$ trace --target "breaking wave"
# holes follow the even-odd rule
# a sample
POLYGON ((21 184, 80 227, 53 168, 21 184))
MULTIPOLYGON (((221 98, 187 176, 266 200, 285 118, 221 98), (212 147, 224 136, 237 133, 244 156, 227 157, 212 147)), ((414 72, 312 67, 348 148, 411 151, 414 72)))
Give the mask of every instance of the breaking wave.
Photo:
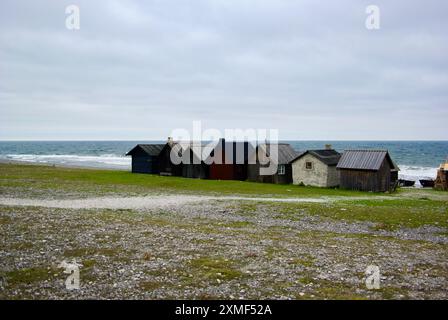
POLYGON ((399 165, 400 168, 399 177, 404 179, 413 180, 424 179, 422 178, 429 179, 427 178, 434 179, 436 178, 438 168, 427 167, 413 166, 399 165))
POLYGON ((98 167, 99 168, 124 169, 131 169, 131 157, 120 156, 112 154, 105 154, 96 156, 86 155, 45 155, 23 154, 8 154, 6 155, 1 155, 0 158, 7 160, 27 162, 34 163, 49 164, 73 166, 98 167))

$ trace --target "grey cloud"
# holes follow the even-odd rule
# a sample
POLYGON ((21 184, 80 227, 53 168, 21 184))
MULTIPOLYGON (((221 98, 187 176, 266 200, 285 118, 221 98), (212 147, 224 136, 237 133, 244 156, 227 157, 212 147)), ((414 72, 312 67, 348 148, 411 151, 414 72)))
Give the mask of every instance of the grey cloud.
POLYGON ((381 10, 381 30, 369 31, 364 28, 366 2, 358 1, 229 0, 77 1, 7 1, 0 2, 0 139, 162 139, 177 127, 190 128, 192 120, 202 120, 207 127, 226 128, 278 128, 282 139, 446 139, 446 126, 442 116, 447 116, 448 50, 446 13, 448 4, 436 0, 417 3, 405 1, 375 1, 381 10), (65 7, 69 4, 79 4, 81 12, 81 31, 68 31, 65 27, 65 7))

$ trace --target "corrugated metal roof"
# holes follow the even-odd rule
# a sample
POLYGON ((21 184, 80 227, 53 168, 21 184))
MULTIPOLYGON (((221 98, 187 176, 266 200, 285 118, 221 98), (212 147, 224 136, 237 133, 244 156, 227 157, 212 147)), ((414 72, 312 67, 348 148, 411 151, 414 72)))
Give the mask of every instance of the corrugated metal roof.
POLYGON ((370 170, 379 170, 386 157, 390 164, 392 169, 399 169, 395 164, 390 157, 387 150, 345 150, 336 168, 343 169, 347 169, 370 170))
POLYGON ((300 153, 293 149, 290 144, 281 143, 279 144, 262 144, 258 147, 264 148, 262 149, 267 150, 267 156, 269 156, 271 146, 277 146, 278 148, 278 164, 288 164, 300 154, 300 153))
POLYGON ((134 151, 138 148, 142 149, 145 152, 149 155, 152 156, 158 156, 165 145, 166 144, 139 144, 136 146, 127 153, 126 155, 132 155, 134 151))
POLYGON ((325 164, 329 166, 332 166, 337 165, 341 157, 340 153, 332 149, 324 149, 322 150, 306 150, 308 151, 302 153, 292 160, 291 162, 293 162, 306 154, 310 154, 314 156, 325 164))

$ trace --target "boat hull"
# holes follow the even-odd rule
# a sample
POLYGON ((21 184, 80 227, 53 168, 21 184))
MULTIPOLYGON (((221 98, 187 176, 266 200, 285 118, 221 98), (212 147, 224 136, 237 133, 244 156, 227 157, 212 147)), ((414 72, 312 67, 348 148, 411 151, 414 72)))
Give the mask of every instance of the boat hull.
POLYGON ((411 180, 399 179, 398 182, 399 186, 402 187, 411 187, 415 185, 415 181, 411 180))
POLYGON ((419 181, 422 186, 422 187, 427 188, 434 187, 434 180, 424 179, 423 179, 419 180, 419 181))

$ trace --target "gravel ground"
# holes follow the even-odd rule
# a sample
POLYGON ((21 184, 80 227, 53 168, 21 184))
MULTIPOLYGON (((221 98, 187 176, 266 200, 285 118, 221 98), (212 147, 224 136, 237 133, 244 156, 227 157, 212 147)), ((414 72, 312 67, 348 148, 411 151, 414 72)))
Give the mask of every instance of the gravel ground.
MULTIPOLYGON (((128 198, 96 198, 64 201, 4 198, 0 200, 0 223, 2 238, 0 250, 0 298, 49 299, 171 299, 175 298, 274 299, 448 299, 448 238, 446 229, 433 226, 389 231, 372 229, 372 222, 352 222, 327 219, 299 210, 286 216, 267 203, 253 207, 254 202, 245 198, 233 197, 170 196, 128 198), (80 267, 80 290, 68 290, 63 283, 67 276, 59 266, 63 261, 79 263, 80 267), (368 265, 377 265, 381 272, 381 290, 368 290, 365 285, 365 271, 368 265)), ((325 204, 328 199, 320 199, 318 203, 325 204)))
POLYGON ((0 205, 15 206, 34 206, 52 208, 81 209, 146 209, 179 207, 188 204, 218 200, 225 201, 232 201, 236 200, 241 201, 268 202, 293 203, 325 203, 335 201, 349 200, 354 201, 358 200, 391 199, 390 197, 384 197, 380 196, 376 197, 330 197, 308 198, 279 198, 263 197, 211 196, 173 195, 167 195, 157 194, 159 195, 126 197, 96 197, 76 199, 29 199, 9 197, 0 197, 0 205))

